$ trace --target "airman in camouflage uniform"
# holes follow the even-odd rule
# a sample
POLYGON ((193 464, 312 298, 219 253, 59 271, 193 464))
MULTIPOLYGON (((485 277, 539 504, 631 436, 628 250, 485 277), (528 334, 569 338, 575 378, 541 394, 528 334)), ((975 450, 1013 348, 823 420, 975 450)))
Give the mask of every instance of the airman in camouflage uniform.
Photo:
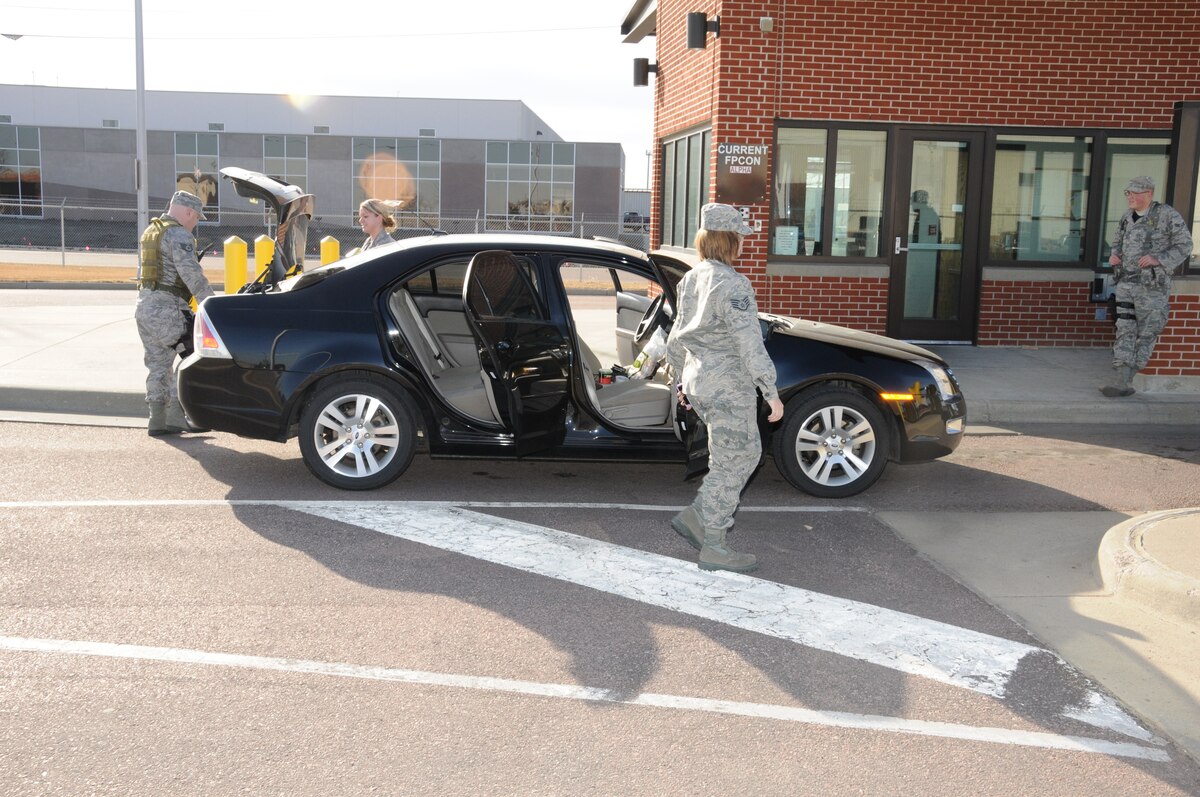
POLYGON ((1158 336, 1165 327, 1168 319, 1171 276, 1192 254, 1193 243, 1185 222, 1176 210, 1152 199, 1155 186, 1151 177, 1141 176, 1130 181, 1125 191, 1130 208, 1120 219, 1113 239, 1110 260, 1116 285, 1117 316, 1114 355, 1115 382, 1100 389, 1108 397, 1131 396, 1135 391, 1132 385, 1133 376, 1145 366, 1152 354, 1158 336))
POLYGON ((757 421, 757 391, 771 407, 770 421, 782 419, 783 407, 775 387, 776 371, 763 343, 755 295, 750 281, 730 265, 740 253, 744 237, 752 232, 735 207, 714 203, 702 208, 701 229, 696 238, 696 249, 704 259, 679 282, 677 311, 668 341, 667 360, 680 383, 680 403, 689 402, 708 428, 709 468, 694 503, 670 521, 674 529, 700 550, 699 567, 706 570, 750 571, 757 567, 756 557, 731 550, 725 543, 742 491, 761 459, 761 439, 757 421))
POLYGON ((149 435, 154 436, 199 430, 189 426, 179 402, 173 366, 187 328, 187 315, 191 298, 201 301, 212 295, 213 291, 198 262, 192 232, 199 220, 205 219, 200 200, 188 192, 178 191, 173 196, 166 215, 153 220, 142 236, 142 261, 139 268, 139 292, 135 314, 138 332, 143 344, 145 364, 149 372, 146 384, 146 398, 149 408, 149 435))

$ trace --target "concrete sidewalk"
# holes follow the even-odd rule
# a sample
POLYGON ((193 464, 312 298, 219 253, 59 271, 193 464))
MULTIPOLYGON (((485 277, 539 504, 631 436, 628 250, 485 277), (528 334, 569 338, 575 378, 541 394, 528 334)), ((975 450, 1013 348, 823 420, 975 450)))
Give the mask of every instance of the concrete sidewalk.
MULTIPOLYGON (((135 290, 57 289, 0 290, 0 421, 98 424, 144 428, 146 413, 143 395, 146 373, 134 320, 135 290)), ((988 426, 1042 422, 1104 424, 1163 424, 1200 429, 1200 392, 1154 392, 1155 385, 1140 381, 1138 394, 1124 399, 1106 399, 1097 391, 1111 373, 1108 349, 1042 349, 954 346, 931 346, 953 367, 968 403, 968 433, 983 434, 988 426)), ((1060 575, 1070 584, 1083 556, 1101 580, 1073 597, 1100 595, 1117 600, 1120 613, 1109 617, 1132 624, 1157 622, 1157 638, 1167 639, 1171 661, 1184 660, 1190 668, 1200 636, 1200 508, 1123 518, 1114 515, 1108 534, 1090 528, 1062 536, 1074 540, 1073 561, 1047 562, 1035 575, 1051 583, 1060 575)), ((884 513, 882 517, 924 554, 947 566, 968 585, 1021 620, 1054 647, 1067 646, 1074 662, 1200 758, 1200 716, 1180 719, 1178 710, 1141 701, 1120 686, 1139 677, 1135 667, 1115 668, 1104 645, 1087 645, 1088 630, 1097 621, 1086 614, 1097 602, 1033 604, 1012 591, 1011 583, 997 584, 993 555, 979 555, 997 540, 986 522, 973 534, 978 519, 884 513)), ((1200 687, 1200 670, 1193 669, 1189 687, 1200 687)), ((1007 580, 1034 577, 1017 570, 1007 580)))

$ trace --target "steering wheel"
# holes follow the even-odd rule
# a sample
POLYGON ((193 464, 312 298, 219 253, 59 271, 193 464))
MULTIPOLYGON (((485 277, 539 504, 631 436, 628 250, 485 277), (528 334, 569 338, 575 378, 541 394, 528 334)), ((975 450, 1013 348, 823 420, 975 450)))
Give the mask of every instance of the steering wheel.
POLYGON ((666 321, 666 315, 663 309, 666 297, 665 293, 661 293, 652 300, 637 326, 634 336, 635 349, 639 351, 644 347, 645 343, 655 330, 666 321))

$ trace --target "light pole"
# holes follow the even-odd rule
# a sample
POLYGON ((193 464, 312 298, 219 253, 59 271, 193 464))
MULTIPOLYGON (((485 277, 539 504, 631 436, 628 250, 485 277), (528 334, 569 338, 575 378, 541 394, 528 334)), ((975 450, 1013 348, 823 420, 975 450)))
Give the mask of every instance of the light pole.
POLYGON ((135 0, 136 68, 136 139, 135 184, 137 195, 137 223, 135 235, 140 236, 141 232, 148 224, 148 189, 146 169, 147 151, 147 138, 145 114, 144 58, 143 47, 142 8, 141 0, 135 0))
POLYGON ((645 185, 648 190, 651 189, 650 174, 652 156, 653 152, 650 148, 645 151, 646 159, 646 178, 645 185))

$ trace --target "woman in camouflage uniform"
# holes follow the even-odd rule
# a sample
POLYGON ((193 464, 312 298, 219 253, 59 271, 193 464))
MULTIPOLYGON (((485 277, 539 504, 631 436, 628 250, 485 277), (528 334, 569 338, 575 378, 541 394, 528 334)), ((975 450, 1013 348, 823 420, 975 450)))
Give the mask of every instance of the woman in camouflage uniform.
POLYGON ((746 572, 757 568, 757 557, 731 550, 725 542, 742 491, 761 459, 761 440, 757 419, 757 392, 770 406, 770 422, 781 420, 784 410, 775 386, 776 372, 764 346, 753 287, 748 279, 731 265, 741 253, 744 237, 753 231, 734 207, 716 202, 704 206, 695 248, 703 259, 679 284, 677 310, 668 342, 667 359, 679 383, 679 402, 691 404, 708 429, 709 468, 694 503, 671 520, 673 528, 699 550, 700 569, 746 572))

